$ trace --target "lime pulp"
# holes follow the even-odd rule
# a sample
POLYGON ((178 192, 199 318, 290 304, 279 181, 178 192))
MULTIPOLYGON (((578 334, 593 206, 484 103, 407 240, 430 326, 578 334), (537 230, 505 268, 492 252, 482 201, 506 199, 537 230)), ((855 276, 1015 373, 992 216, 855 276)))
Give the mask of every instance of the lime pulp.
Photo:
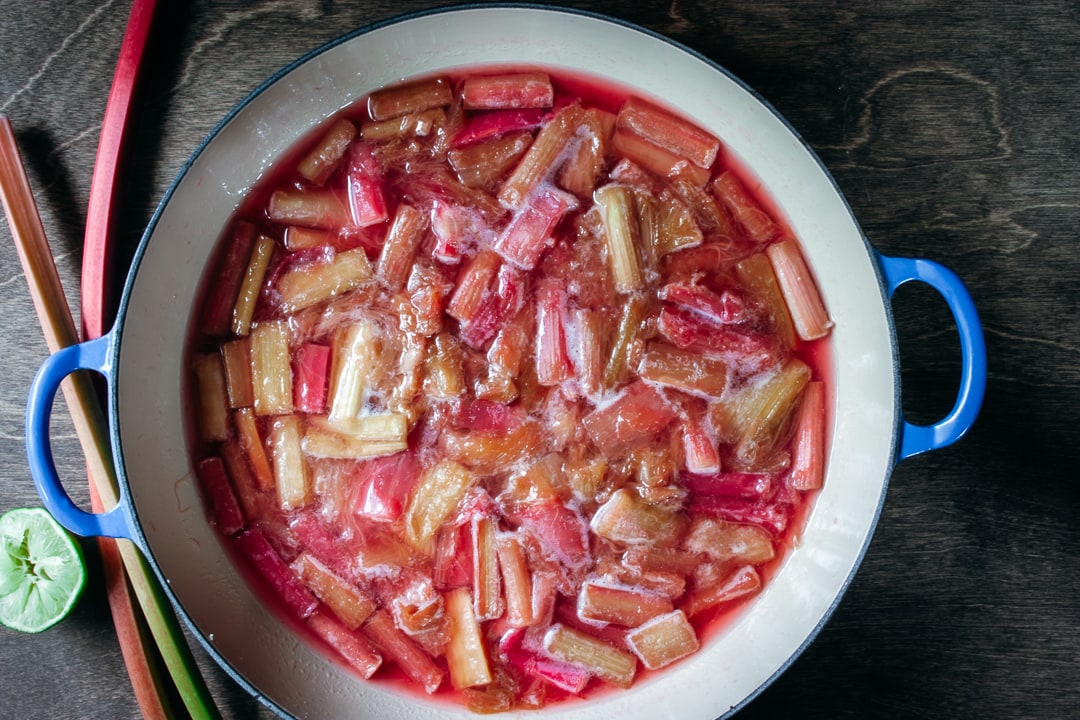
POLYGON ((0 516, 0 623, 12 629, 28 633, 37 633, 51 627, 68 615, 83 591, 86 583, 86 568, 81 549, 71 536, 43 508, 16 508, 0 516))

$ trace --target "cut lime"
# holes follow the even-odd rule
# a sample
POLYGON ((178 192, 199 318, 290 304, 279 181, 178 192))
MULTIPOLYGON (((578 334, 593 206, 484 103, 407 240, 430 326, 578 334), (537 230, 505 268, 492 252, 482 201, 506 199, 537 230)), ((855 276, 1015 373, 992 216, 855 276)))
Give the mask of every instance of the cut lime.
POLYGON ((86 582, 86 568, 81 550, 72 537, 43 508, 19 508, 10 510, 0 518, 0 623, 19 631, 30 633, 42 632, 66 617, 82 593, 86 582))

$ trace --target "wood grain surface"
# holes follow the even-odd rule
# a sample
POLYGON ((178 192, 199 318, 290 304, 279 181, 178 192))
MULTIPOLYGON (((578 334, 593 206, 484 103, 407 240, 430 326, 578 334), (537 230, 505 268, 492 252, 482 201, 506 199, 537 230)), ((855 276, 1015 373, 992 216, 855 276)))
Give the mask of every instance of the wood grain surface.
MULTIPOLYGON (((740 718, 1070 718, 1080 716, 1080 372, 1080 246, 1076 238, 1080 217, 1080 10, 1073 0, 906 1, 886 3, 772 1, 744 2, 598 0, 565 4, 623 18, 672 37, 728 68, 771 102, 819 154, 846 196, 871 243, 886 254, 935 259, 951 267, 967 282, 982 316, 989 354, 989 383, 982 415, 967 437, 949 448, 902 462, 894 473, 878 528, 860 570, 823 632, 792 666, 741 713, 740 718)), ((240 2, 202 0, 164 5, 150 50, 150 72, 137 104, 138 125, 122 198, 121 275, 154 208, 183 163, 219 119, 269 75, 299 56, 361 25, 436 4, 412 0, 240 2)), ((0 109, 14 124, 59 268, 73 303, 78 296, 82 231, 100 124, 130 4, 121 0, 0 0, 0 109)), ((42 634, 28 637, 0 627, 0 718, 118 719, 139 717, 112 626, 94 542, 84 542, 93 574, 89 590, 69 620, 42 634)), ((39 503, 25 460, 23 418, 27 389, 46 351, 6 223, 0 233, 0 510, 39 503)), ((925 286, 902 287, 895 300, 905 412, 915 422, 935 421, 951 407, 959 378, 958 339, 944 302, 925 286)), ((84 463, 61 405, 54 414, 53 435, 57 465, 72 495, 88 508, 84 463)), ((195 648, 223 714, 231 718, 273 717, 195 648)))

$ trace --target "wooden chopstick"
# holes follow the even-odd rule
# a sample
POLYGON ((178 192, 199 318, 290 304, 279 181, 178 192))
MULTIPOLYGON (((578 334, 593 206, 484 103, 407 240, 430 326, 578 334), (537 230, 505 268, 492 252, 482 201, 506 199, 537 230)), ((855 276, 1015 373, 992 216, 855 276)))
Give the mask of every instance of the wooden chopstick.
MULTIPOLYGON (((21 158, 10 122, 0 114, 0 195, 45 338, 51 352, 78 343, 79 337, 59 277, 21 158)), ((194 718, 215 718, 219 716, 174 614, 140 551, 129 541, 117 540, 116 544, 134 592, 162 658, 189 714, 194 718)), ((119 500, 119 487, 114 472, 104 416, 93 385, 86 373, 75 373, 65 379, 61 386, 77 435, 87 459, 89 477, 105 508, 114 506, 119 500)), ((167 706, 162 699, 162 712, 169 716, 167 706)))

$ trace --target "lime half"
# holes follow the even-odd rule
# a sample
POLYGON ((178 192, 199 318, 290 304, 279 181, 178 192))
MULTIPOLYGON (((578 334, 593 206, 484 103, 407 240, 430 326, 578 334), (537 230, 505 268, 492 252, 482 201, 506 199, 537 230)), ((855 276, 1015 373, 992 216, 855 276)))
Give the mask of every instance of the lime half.
POLYGON ((72 537, 43 508, 19 508, 10 510, 0 518, 0 623, 19 631, 35 634, 53 626, 68 614, 82 593, 86 582, 86 568, 81 550, 72 537))

